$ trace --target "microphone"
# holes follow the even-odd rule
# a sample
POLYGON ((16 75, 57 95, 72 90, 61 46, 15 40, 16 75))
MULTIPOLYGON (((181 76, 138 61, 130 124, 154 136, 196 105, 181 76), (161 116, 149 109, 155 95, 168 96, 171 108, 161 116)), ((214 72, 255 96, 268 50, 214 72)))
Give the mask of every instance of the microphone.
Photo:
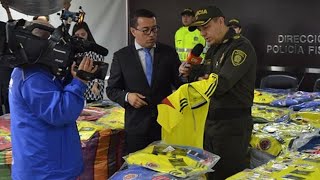
MULTIPOLYGON (((203 45, 199 43, 200 44, 195 45, 194 47, 188 55, 186 61, 189 65, 190 64, 194 65, 201 64, 202 60, 202 57, 201 59, 200 55, 203 51, 204 47, 203 45)), ((180 72, 179 77, 183 76, 182 75, 180 72)), ((183 66, 184 68, 186 64, 184 64, 183 66)))
POLYGON ((202 57, 201 59, 200 55, 203 51, 204 47, 203 45, 199 43, 200 44, 195 45, 194 47, 188 55, 186 61, 188 63, 193 65, 200 64, 201 64, 202 61, 202 57))

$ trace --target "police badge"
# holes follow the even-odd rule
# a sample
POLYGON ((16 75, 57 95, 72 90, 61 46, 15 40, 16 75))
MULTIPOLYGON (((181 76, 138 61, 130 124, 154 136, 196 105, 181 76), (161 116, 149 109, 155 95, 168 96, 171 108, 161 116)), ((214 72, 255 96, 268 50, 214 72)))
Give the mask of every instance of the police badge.
POLYGON ((240 50, 234 50, 231 57, 232 63, 234 66, 238 66, 242 64, 245 60, 247 56, 246 53, 240 50))

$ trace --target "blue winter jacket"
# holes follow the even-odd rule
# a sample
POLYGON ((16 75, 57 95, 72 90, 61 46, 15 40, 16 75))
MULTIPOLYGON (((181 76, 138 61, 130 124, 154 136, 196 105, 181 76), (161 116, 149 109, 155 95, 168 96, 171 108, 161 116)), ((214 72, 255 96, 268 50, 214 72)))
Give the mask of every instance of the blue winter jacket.
POLYGON ((83 108, 84 104, 84 99, 83 95, 87 86, 77 79, 73 79, 69 84, 65 85, 60 79, 56 78, 46 70, 35 66, 26 68, 15 68, 11 76, 11 80, 9 90, 9 98, 11 114, 11 128, 13 160, 12 165, 12 176, 13 180, 69 180, 74 179, 81 174, 83 167, 83 163, 80 139, 76 124, 76 120, 83 108))

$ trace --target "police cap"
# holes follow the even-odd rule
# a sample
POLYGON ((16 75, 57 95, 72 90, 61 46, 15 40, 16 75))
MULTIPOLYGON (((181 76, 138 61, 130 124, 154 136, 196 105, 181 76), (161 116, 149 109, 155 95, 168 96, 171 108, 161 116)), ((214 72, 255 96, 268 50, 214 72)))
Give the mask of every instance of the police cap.
POLYGON ((194 11, 190 8, 188 8, 184 9, 181 13, 181 16, 187 15, 191 16, 195 16, 195 15, 194 11))
POLYGON ((224 17, 223 13, 222 12, 218 7, 214 6, 207 6, 209 7, 202 8, 196 11, 195 18, 196 18, 195 22, 192 23, 189 27, 189 31, 194 31, 198 26, 202 26, 206 24, 212 19, 216 17, 224 17))
POLYGON ((236 27, 241 28, 240 21, 237 19, 232 19, 228 21, 228 26, 231 27, 236 27))

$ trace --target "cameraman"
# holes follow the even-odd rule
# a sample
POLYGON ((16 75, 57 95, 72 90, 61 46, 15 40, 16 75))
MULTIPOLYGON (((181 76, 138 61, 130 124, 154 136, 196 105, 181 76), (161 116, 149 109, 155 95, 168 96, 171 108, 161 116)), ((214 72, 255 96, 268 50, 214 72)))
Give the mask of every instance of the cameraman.
MULTIPOLYGON (((83 161, 80 140, 76 124, 76 120, 83 109, 84 103, 84 99, 83 95, 86 88, 86 81, 79 78, 74 70, 75 63, 72 64, 71 71, 71 75, 69 80, 62 80, 54 76, 46 67, 36 64, 22 66, 14 68, 11 78, 11 82, 9 92, 9 100, 11 108, 11 123, 12 153, 13 157, 12 164, 12 179, 16 180, 33 179, 38 180, 42 179, 51 180, 66 180, 77 179, 83 170, 83 161)), ((79 65, 78 70, 94 73, 98 67, 93 68, 93 61, 86 56, 79 65)), ((31 33, 42 38, 48 38, 49 33, 40 29, 34 29, 31 33)), ((44 21, 34 21, 34 23, 38 23, 49 26, 51 25, 44 21)))

